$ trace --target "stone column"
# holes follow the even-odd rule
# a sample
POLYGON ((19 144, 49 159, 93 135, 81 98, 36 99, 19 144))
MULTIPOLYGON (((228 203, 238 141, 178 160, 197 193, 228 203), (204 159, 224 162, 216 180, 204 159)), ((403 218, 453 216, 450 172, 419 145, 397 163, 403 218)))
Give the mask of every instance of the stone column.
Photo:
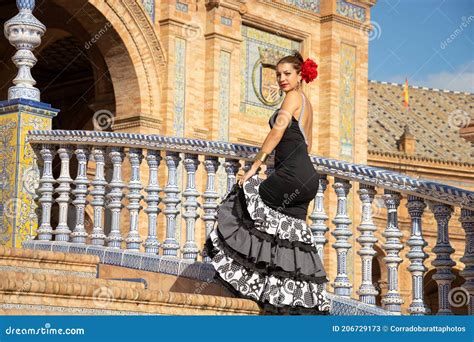
POLYGON ((337 213, 332 221, 336 227, 332 233, 332 235, 336 238, 336 242, 332 245, 335 249, 337 253, 337 275, 333 284, 335 294, 350 297, 352 289, 352 285, 349 279, 347 269, 347 258, 349 249, 353 247, 347 240, 353 235, 349 228, 351 221, 347 212, 347 197, 352 186, 348 180, 336 178, 335 179, 333 187, 337 195, 337 213))
POLYGON ((361 246, 360 250, 357 252, 360 256, 362 261, 362 281, 358 291, 360 300, 365 303, 375 305, 378 292, 375 288, 372 281, 372 265, 373 257, 377 254, 373 247, 377 240, 374 233, 377 229, 372 220, 372 204, 376 192, 374 187, 372 186, 361 183, 358 193, 362 203, 362 218, 361 223, 357 228, 361 234, 356 240, 361 246))
POLYGON ((386 238, 385 242, 382 246, 386 253, 386 255, 383 259, 387 268, 388 284, 388 290, 382 300, 384 308, 395 313, 400 313, 403 302, 399 292, 399 279, 398 269, 402 260, 398 253, 403 249, 400 239, 403 235, 398 226, 398 209, 401 199, 401 193, 386 189, 384 192, 384 200, 387 211, 387 225, 382 235, 386 238))
POLYGON ((469 311, 469 315, 474 315, 474 211, 462 208, 461 213, 459 220, 461 223, 466 235, 465 244, 465 249, 464 256, 460 259, 465 265, 464 269, 460 273, 465 279, 465 283, 461 286, 469 292, 469 298, 467 298, 469 311))
MULTIPOLYGON (((10 247, 21 247, 21 243, 35 236, 38 226, 38 220, 35 201, 37 194, 38 183, 40 171, 37 164, 37 158, 42 165, 42 159, 39 155, 41 147, 37 149, 38 155, 26 141, 28 131, 38 129, 50 129, 52 117, 56 116, 59 110, 53 108, 49 105, 40 102, 40 91, 32 86, 36 83, 31 75, 30 70, 37 61, 32 52, 41 43, 41 37, 45 31, 45 27, 33 16, 34 0, 17 0, 18 14, 4 24, 4 32, 6 37, 17 50, 12 59, 19 70, 17 75, 13 81, 15 85, 9 88, 7 101, 0 101, 0 153, 1 157, 0 174, 0 244, 10 247)), ((45 166, 49 167, 49 158, 45 166)))
POLYGON ((451 254, 455 251, 450 244, 448 231, 449 221, 453 212, 453 207, 447 204, 430 201, 427 202, 437 222, 437 241, 435 247, 431 250, 436 256, 432 263, 436 270, 436 272, 432 277, 436 282, 438 286, 438 295, 439 307, 437 315, 453 315, 449 301, 449 293, 451 289, 451 284, 455 277, 452 268, 457 264, 451 259, 451 254))
POLYGON ((409 311, 411 315, 424 315, 430 312, 428 306, 424 303, 423 292, 424 285, 423 281, 425 273, 427 269, 422 262, 429 257, 423 250, 427 245, 427 242, 424 240, 422 232, 422 218, 423 212, 426 207, 423 199, 409 194, 406 206, 411 217, 411 235, 407 243, 411 250, 407 254, 407 256, 410 260, 410 265, 408 268, 412 275, 412 303, 410 304, 409 311))
POLYGON ((17 0, 16 2, 19 13, 4 24, 4 32, 6 37, 17 50, 12 60, 19 70, 17 75, 13 80, 14 86, 10 87, 8 93, 8 99, 28 99, 40 101, 40 90, 34 87, 36 83, 31 74, 30 69, 36 64, 37 60, 32 52, 36 47, 40 45, 42 36, 46 30, 45 26, 35 18, 32 12, 35 6, 35 0, 17 0))

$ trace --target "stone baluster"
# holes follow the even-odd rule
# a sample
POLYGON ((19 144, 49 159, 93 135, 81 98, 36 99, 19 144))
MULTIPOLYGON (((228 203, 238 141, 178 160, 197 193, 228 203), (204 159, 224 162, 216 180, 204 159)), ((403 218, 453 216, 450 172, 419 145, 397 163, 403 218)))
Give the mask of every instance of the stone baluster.
POLYGON ((70 176, 70 161, 72 154, 72 148, 68 145, 61 145, 57 151, 61 161, 61 166, 60 175, 57 181, 59 185, 56 189, 56 193, 59 195, 56 201, 59 206, 59 214, 58 225, 56 228, 54 233, 56 241, 69 241, 71 231, 68 226, 67 220, 68 214, 68 208, 70 201, 70 195, 71 187, 70 185, 73 181, 70 176))
POLYGON ((386 265, 388 273, 388 289, 382 300, 385 309, 392 312, 400 313, 403 300, 399 294, 398 283, 398 268, 402 260, 398 253, 403 249, 400 239, 403 235, 398 226, 398 208, 400 204, 401 197, 400 193, 386 189, 383 196, 386 208, 387 208, 387 226, 382 234, 386 240, 382 247, 385 251, 387 256, 383 258, 386 265))
MULTIPOLYGON (((202 194, 203 200, 203 206, 204 214, 202 218, 205 222, 206 240, 215 225, 218 205, 216 201, 220 197, 215 189, 215 178, 218 167, 220 164, 217 157, 213 156, 205 156, 204 164, 207 174, 206 191, 202 194)), ((203 259, 204 262, 210 262, 210 258, 206 255, 203 259)))
POLYGON ((335 290, 335 294, 349 297, 351 293, 352 284, 350 283, 347 272, 347 255, 350 248, 352 247, 348 240, 352 235, 352 231, 348 228, 351 223, 350 219, 347 213, 347 196, 352 185, 347 180, 343 179, 335 178, 333 186, 337 196, 337 213, 335 217, 332 221, 336 227, 332 234, 336 238, 336 242, 332 246, 336 249, 337 255, 337 275, 333 284, 335 290))
POLYGON ((449 241, 448 224, 453 212, 452 206, 445 204, 436 202, 428 201, 428 204, 437 222, 437 242, 432 251, 436 256, 432 263, 436 270, 436 272, 432 277, 436 282, 438 286, 438 293, 439 309, 436 315, 452 315, 451 306, 448 299, 448 295, 451 289, 451 284, 455 277, 451 269, 457 264, 451 259, 451 254, 455 252, 451 246, 449 241))
POLYGON ((141 190, 143 189, 140 178, 140 167, 143 157, 142 150, 137 148, 130 148, 128 152, 128 157, 131 167, 131 175, 128 187, 129 191, 127 197, 129 203, 127 207, 130 215, 130 229, 125 240, 128 250, 132 250, 139 251, 142 240, 140 237, 138 230, 138 223, 139 213, 142 208, 140 202, 143 197, 141 194, 141 190))
POLYGON ((75 196, 73 203, 76 208, 76 221, 75 226, 71 235, 73 243, 85 244, 88 235, 85 229, 85 207, 87 203, 86 199, 89 182, 87 178, 87 165, 89 153, 89 148, 86 146, 77 146, 74 152, 78 161, 78 170, 76 179, 74 180, 75 188, 72 192, 75 196))
POLYGON ((469 315, 474 315, 474 211, 462 208, 459 220, 464 230, 466 235, 465 244, 465 249, 464 256, 459 260, 465 264, 465 268, 459 274, 465 278, 465 283, 461 286, 469 292, 468 305, 469 310, 468 311, 469 315))
POLYGON ((236 182, 236 175, 238 172, 241 165, 239 161, 234 159, 226 158, 224 164, 225 170, 227 174, 227 193, 230 191, 236 182))
POLYGON ((165 197, 163 200, 166 206, 163 211, 166 217, 166 239, 163 244, 163 255, 168 256, 177 257, 177 251, 179 248, 179 244, 175 237, 176 219, 179 212, 177 206, 180 202, 178 195, 180 191, 177 184, 177 168, 180 160, 179 153, 175 152, 167 151, 165 159, 168 169, 168 180, 164 189, 165 197))
POLYGON ((157 221, 160 210, 158 207, 160 200, 159 193, 163 190, 159 187, 158 178, 158 168, 161 161, 160 151, 152 150, 148 150, 146 159, 149 169, 149 180, 148 185, 145 190, 147 193, 146 201, 147 205, 145 212, 148 216, 148 236, 144 244, 146 253, 157 254, 161 245, 157 238, 157 221))
POLYGON ((324 194, 327 188, 328 182, 326 175, 320 175, 319 182, 319 186, 314 201, 314 207, 312 212, 309 217, 312 221, 310 228, 313 234, 313 242, 317 248, 318 254, 322 262, 324 262, 324 247, 328 241, 325 235, 329 229, 327 226, 326 221, 328 220, 328 216, 325 212, 324 207, 324 194))
POLYGON ((375 187, 361 183, 358 191, 359 197, 362 203, 362 216, 360 225, 356 228, 360 231, 360 236, 356 239, 362 248, 356 253, 360 254, 362 267, 362 281, 358 291, 360 301, 367 304, 375 305, 378 292, 375 288, 372 281, 372 265, 373 257, 377 254, 373 247, 377 240, 374 233, 377 229, 373 222, 372 215, 372 205, 376 192, 375 187))
POLYGON ((107 184, 104 174, 105 158, 105 148, 98 146, 92 148, 91 156, 95 162, 95 176, 92 182, 93 188, 90 193, 93 197, 91 202, 93 209, 94 216, 92 232, 90 236, 92 245, 99 246, 104 246, 106 237, 104 233, 104 225, 103 218, 105 206, 105 187, 107 184))
POLYGON ((423 199, 409 194, 406 206, 411 217, 411 235, 407 243, 411 250, 407 253, 407 257, 410 261, 410 265, 408 268, 412 275, 412 302, 408 309, 411 315, 424 315, 430 312, 429 308, 425 305, 423 293, 424 284, 423 283, 424 275, 427 269, 424 265, 424 260, 428 258, 428 256, 423 249, 427 246, 427 242, 424 240, 422 232, 422 216, 426 205, 423 199))
POLYGON ((32 51, 41 44, 41 38, 47 29, 32 13, 35 7, 35 0, 16 0, 16 2, 19 13, 15 16, 4 23, 4 33, 6 37, 17 50, 15 54, 12 58, 13 62, 18 69, 18 73, 13 80, 14 85, 8 89, 8 100, 20 98, 40 101, 40 90, 34 87, 36 83, 31 74, 31 68, 36 64, 37 60, 32 51))
POLYGON ((51 210, 54 200, 53 201, 54 182, 55 182, 52 171, 52 164, 55 153, 53 146, 48 144, 42 144, 39 152, 43 161, 43 170, 41 178, 39 182, 40 184, 37 192, 40 194, 39 202, 41 205, 41 221, 40 226, 37 230, 38 240, 51 241, 53 231, 51 225, 51 210))
POLYGON ((126 186, 122 180, 122 165, 125 154, 122 147, 110 147, 109 157, 113 165, 112 179, 109 185, 110 191, 107 195, 108 203, 108 207, 111 212, 111 229, 107 239, 107 246, 114 248, 121 248, 123 237, 121 236, 120 225, 120 215, 123 205, 121 202, 124 196, 123 189, 126 186))
POLYGON ((200 163, 197 154, 193 154, 185 153, 184 160, 183 161, 187 176, 187 181, 185 191, 181 194, 184 198, 183 204, 184 210, 183 217, 185 218, 186 226, 186 241, 182 249, 183 259, 197 260, 199 250, 195 240, 195 227, 196 221, 199 216, 197 212, 198 207, 200 206, 197 200, 199 193, 196 189, 195 179, 197 168, 200 163))

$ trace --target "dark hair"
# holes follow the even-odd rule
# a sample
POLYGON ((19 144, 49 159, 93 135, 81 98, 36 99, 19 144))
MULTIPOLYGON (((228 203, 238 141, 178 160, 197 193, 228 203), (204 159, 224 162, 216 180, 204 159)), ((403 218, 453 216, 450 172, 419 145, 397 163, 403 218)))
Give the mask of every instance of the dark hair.
POLYGON ((277 64, 278 65, 282 63, 291 63, 298 74, 301 70, 304 60, 302 56, 299 51, 295 50, 293 50, 292 54, 284 57, 279 60, 277 64))

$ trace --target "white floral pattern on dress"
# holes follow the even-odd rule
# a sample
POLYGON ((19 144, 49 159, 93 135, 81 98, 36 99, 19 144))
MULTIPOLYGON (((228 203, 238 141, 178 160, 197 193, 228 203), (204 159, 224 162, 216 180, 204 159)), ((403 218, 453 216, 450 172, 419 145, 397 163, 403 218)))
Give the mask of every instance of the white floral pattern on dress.
POLYGON ((300 306, 308 308, 316 308, 321 311, 328 311, 330 308, 330 304, 327 298, 326 291, 323 284, 319 284, 311 282, 295 280, 290 278, 281 278, 270 275, 271 276, 262 275, 255 271, 250 270, 235 261, 222 250, 216 230, 215 229, 209 234, 213 245, 218 251, 210 261, 220 276, 242 294, 258 301, 267 301, 274 306, 281 307, 287 305, 295 307, 300 306))
POLYGON ((289 216, 279 212, 270 207, 265 204, 259 194, 259 189, 260 183, 264 180, 255 175, 244 182, 243 187, 244 192, 247 205, 247 209, 251 217, 255 222, 255 228, 263 232, 276 236, 281 239, 285 239, 291 241, 299 241, 308 244, 313 244, 313 234, 306 221, 289 216))

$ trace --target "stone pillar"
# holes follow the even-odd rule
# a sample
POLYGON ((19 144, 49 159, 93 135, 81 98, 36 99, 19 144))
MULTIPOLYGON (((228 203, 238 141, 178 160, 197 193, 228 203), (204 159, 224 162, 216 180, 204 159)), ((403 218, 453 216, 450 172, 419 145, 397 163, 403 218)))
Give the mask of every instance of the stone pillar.
POLYGON ((374 187, 372 186, 361 183, 358 193, 362 203, 362 219, 360 224, 357 229, 360 231, 360 235, 356 240, 361 245, 360 249, 357 253, 360 255, 362 262, 362 281, 358 291, 360 301, 367 304, 375 305, 378 292, 375 288, 372 281, 372 263, 373 257, 377 254, 373 247, 377 240, 374 233, 377 229, 373 222, 372 215, 372 204, 376 192, 374 187))
POLYGON ((382 299, 382 303, 385 309, 396 313, 400 313, 403 300, 400 295, 399 288, 399 274, 398 269, 402 260, 399 254, 403 247, 400 240, 403 236, 403 234, 400 230, 398 224, 398 209, 401 199, 401 194, 395 191, 384 189, 384 199, 387 210, 387 226, 382 234, 386 239, 382 247, 386 253, 386 255, 383 259, 387 268, 388 284, 388 290, 382 299))
POLYGON ((474 315, 474 212, 470 210, 462 208, 461 211, 461 215, 459 218, 466 235, 465 242, 465 249, 464 256, 460 259, 465 265, 464 269, 459 273, 465 278, 465 282, 462 286, 469 294, 469 298, 467 298, 468 306, 469 312, 468 310, 469 315, 474 315))
POLYGON ((0 244, 9 247, 21 247, 21 243, 35 236, 38 225, 38 218, 35 210, 37 206, 35 202, 39 182, 40 172, 37 163, 38 158, 42 163, 41 157, 37 157, 31 145, 26 140, 28 131, 38 129, 51 129, 51 120, 59 111, 43 103, 22 98, 0 102, 0 222, 0 244))
POLYGON ((18 14, 4 24, 4 32, 6 37, 17 50, 12 59, 19 70, 17 75, 13 81, 14 86, 10 87, 8 93, 8 101, 0 101, 0 244, 10 247, 21 247, 21 243, 35 236, 38 225, 38 220, 35 201, 38 197, 37 192, 40 171, 37 164, 37 158, 42 165, 42 158, 36 156, 35 152, 39 154, 40 148, 34 150, 26 141, 28 131, 38 129, 50 129, 52 117, 56 116, 59 110, 53 108, 49 105, 40 102, 40 91, 34 87, 35 82, 31 75, 30 69, 37 62, 32 52, 41 42, 41 37, 45 31, 45 26, 33 16, 34 0, 17 0, 18 14))
POLYGON ((429 313, 430 311, 429 307, 424 302, 424 297, 423 293, 424 289, 424 276, 427 269, 424 265, 424 260, 428 258, 428 254, 423 250, 427 245, 427 243, 423 237, 422 228, 422 218, 423 212, 426 207, 423 199, 409 194, 406 206, 411 217, 411 235, 407 243, 411 250, 406 255, 410 261, 410 265, 408 269, 412 275, 412 302, 410 305, 408 310, 411 315, 424 315, 429 313))
POLYGON ((37 60, 31 51, 40 45, 42 36, 46 30, 45 26, 35 18, 32 12, 35 6, 35 0, 17 0, 16 2, 19 13, 4 24, 4 32, 6 37, 17 50, 12 60, 19 70, 17 75, 13 80, 14 86, 10 87, 8 93, 8 99, 28 99, 40 101, 40 90, 34 87, 35 82, 31 74, 30 69, 36 64, 37 60))
POLYGON ((430 208, 433 213, 437 223, 437 241, 435 247, 431 250, 436 256, 432 263, 436 270, 436 273, 431 277, 436 281, 438 288, 438 295, 439 307, 437 315, 453 315, 453 314, 449 300, 449 293, 451 289, 451 284, 456 278, 453 272, 453 268, 457 263, 450 257, 455 251, 450 244, 448 228, 450 219, 454 210, 452 206, 442 203, 427 201, 430 208))
POLYGON ((332 221, 336 227, 332 233, 332 235, 336 238, 336 242, 332 245, 337 253, 337 275, 333 284, 335 294, 342 296, 350 297, 352 289, 352 285, 348 276, 348 267, 347 259, 348 253, 352 246, 347 240, 353 235, 349 227, 351 223, 352 223, 347 213, 347 197, 352 186, 348 180, 336 178, 335 179, 333 187, 337 195, 337 213, 332 221))

